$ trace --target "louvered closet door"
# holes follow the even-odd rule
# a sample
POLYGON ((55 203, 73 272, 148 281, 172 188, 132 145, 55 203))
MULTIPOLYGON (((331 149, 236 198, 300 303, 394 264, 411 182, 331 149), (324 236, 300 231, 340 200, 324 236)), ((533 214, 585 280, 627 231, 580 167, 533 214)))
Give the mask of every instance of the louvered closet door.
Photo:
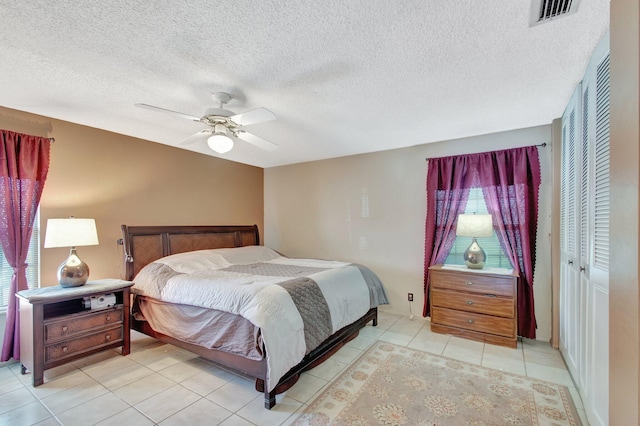
POLYGON ((578 87, 574 93, 563 117, 562 133, 561 190, 560 244, 561 248, 560 271, 560 348, 570 371, 575 379, 579 376, 578 371, 580 364, 580 349, 583 345, 584 326, 581 300, 583 299, 579 280, 579 252, 578 248, 579 200, 580 188, 579 183, 581 134, 580 123, 581 87, 578 87))
POLYGON ((589 423, 593 425, 608 425, 608 378, 609 360, 608 355, 609 275, 609 72, 608 37, 606 37, 594 53, 582 83, 576 90, 563 117, 561 163, 561 214, 560 335, 560 349, 583 400, 589 423))
POLYGON ((610 191, 609 182, 609 57, 608 52, 598 64, 593 73, 591 83, 595 99, 590 105, 590 110, 594 116, 590 122, 594 125, 590 129, 589 147, 590 163, 589 190, 590 198, 589 209, 589 255, 583 274, 588 279, 587 306, 586 390, 587 412, 591 424, 608 424, 608 412, 609 320, 609 197, 610 191))
POLYGON ((578 285, 580 289, 580 340, 581 344, 578 348, 578 385, 583 388, 587 387, 588 330, 589 302, 589 274, 590 238, 590 208, 591 202, 589 188, 591 172, 590 142, 593 132, 592 116, 590 107, 592 87, 586 80, 582 86, 581 123, 579 162, 580 167, 578 171, 577 182, 579 186, 578 225, 577 231, 578 235, 578 285))

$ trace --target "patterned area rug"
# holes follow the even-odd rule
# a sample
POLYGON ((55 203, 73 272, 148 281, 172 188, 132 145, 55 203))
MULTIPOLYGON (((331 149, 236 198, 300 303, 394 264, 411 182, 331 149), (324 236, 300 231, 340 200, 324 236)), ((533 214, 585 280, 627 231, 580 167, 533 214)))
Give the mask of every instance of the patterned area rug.
POLYGON ((580 420, 567 387, 486 368, 383 342, 376 342, 320 396, 311 404, 294 425, 510 425, 581 425, 580 420))

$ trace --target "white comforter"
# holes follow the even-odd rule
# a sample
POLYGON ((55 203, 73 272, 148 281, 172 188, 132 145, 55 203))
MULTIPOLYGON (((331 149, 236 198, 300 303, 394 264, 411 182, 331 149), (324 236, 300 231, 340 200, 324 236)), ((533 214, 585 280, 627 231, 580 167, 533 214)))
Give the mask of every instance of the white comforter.
POLYGON ((260 262, 325 269, 307 276, 317 283, 329 307, 333 333, 361 317, 371 308, 370 291, 358 267, 343 262, 308 259, 293 259, 284 257, 272 250, 262 246, 249 246, 231 249, 204 250, 174 255, 162 258, 142 269, 135 279, 134 293, 173 303, 191 305, 220 310, 243 316, 261 329, 267 357, 268 372, 265 386, 271 391, 285 373, 300 362, 309 348, 305 344, 302 318, 287 291, 277 283, 292 279, 288 277, 254 275, 220 270, 235 265, 246 265, 260 262), (159 284, 152 271, 158 268, 158 264, 163 264, 175 271, 163 284, 159 284))

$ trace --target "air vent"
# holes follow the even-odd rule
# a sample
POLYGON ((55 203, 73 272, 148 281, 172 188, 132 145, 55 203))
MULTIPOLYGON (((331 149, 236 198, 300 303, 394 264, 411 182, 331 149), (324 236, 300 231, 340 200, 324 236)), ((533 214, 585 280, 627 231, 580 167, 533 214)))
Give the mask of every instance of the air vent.
POLYGON ((575 13, 579 4, 579 0, 532 0, 531 11, 530 26, 537 25, 557 18, 575 13))

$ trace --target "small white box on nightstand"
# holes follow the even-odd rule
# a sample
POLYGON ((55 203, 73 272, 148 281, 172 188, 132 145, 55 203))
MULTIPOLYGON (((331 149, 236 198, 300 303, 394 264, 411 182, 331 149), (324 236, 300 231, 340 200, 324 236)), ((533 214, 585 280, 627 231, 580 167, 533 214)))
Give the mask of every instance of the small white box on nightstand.
POLYGON ((90 310, 101 309, 111 307, 116 305, 116 298, 114 293, 110 293, 108 294, 86 297, 83 298, 83 304, 85 309, 92 309, 90 310))

